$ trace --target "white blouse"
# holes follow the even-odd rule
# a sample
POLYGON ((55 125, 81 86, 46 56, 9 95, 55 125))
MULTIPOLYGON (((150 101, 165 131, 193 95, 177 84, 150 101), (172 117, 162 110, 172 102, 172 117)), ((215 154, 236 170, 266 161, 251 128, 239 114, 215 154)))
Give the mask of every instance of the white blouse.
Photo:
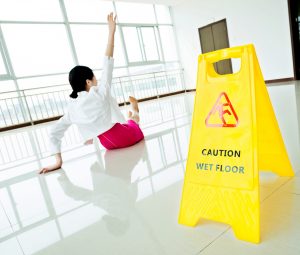
POLYGON ((51 128, 49 133, 50 149, 53 154, 61 152, 61 140, 63 137, 65 132, 71 124, 76 124, 81 135, 84 141, 91 139, 105 132, 115 125, 115 123, 124 123, 125 119, 119 108, 118 104, 111 94, 112 70, 113 72, 114 59, 106 56, 105 55, 103 67, 102 76, 98 85, 90 88, 89 92, 85 91, 79 92, 77 99, 72 99, 68 106, 68 110, 51 128))

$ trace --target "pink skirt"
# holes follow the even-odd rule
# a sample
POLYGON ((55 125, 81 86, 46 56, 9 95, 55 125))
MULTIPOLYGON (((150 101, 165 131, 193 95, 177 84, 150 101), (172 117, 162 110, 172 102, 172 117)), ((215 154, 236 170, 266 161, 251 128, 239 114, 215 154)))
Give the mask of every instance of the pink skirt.
POLYGON ((128 147, 133 145, 144 139, 144 136, 139 126, 136 122, 132 120, 128 120, 126 124, 124 124, 116 123, 112 128, 98 136, 99 139, 102 145, 108 150, 116 149, 121 148, 128 147))

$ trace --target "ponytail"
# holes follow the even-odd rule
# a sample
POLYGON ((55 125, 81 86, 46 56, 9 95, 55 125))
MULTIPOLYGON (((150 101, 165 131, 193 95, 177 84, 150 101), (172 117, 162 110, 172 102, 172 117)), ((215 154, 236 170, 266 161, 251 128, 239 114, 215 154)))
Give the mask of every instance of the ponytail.
POLYGON ((77 92, 73 90, 71 94, 70 93, 70 97, 74 99, 78 97, 78 96, 77 92))

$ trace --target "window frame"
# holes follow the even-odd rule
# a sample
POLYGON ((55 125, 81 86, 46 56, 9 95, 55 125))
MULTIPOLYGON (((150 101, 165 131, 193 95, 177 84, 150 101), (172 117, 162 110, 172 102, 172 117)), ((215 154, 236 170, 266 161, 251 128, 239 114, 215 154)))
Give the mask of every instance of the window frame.
MULTIPOLYGON (((170 26, 174 29, 171 12, 170 14, 171 20, 171 24, 165 24, 159 23, 157 19, 156 4, 151 4, 154 10, 155 18, 155 23, 150 24, 150 23, 143 24, 139 23, 121 23, 117 22, 118 29, 120 34, 121 46, 125 60, 124 66, 115 67, 116 69, 123 68, 128 68, 136 66, 145 66, 149 65, 175 63, 180 63, 180 59, 178 51, 177 43, 178 42, 174 41, 175 47, 177 53, 178 59, 173 61, 169 61, 165 60, 164 54, 164 50, 162 44, 159 26, 164 25, 170 26), (142 33, 141 29, 144 27, 152 27, 154 32, 154 37, 156 45, 156 50, 158 58, 157 60, 147 60, 145 50, 143 45, 139 47, 143 50, 141 51, 143 61, 133 61, 129 62, 128 53, 127 51, 123 33, 123 27, 138 27, 138 36, 140 45, 142 44, 142 33)), ((14 80, 17 86, 17 80, 20 79, 38 77, 57 75, 63 74, 67 74, 68 72, 53 73, 37 74, 33 75, 17 76, 14 73, 14 69, 10 60, 9 52, 5 46, 5 42, 1 28, 1 24, 61 24, 65 26, 67 36, 70 49, 73 59, 75 65, 78 65, 78 58, 77 53, 78 51, 75 46, 73 36, 70 25, 84 24, 87 25, 101 25, 105 23, 101 22, 75 22, 68 19, 67 13, 67 9, 64 0, 57 0, 59 2, 63 18, 63 21, 12 21, 0 20, 0 53, 3 59, 4 64, 7 72, 6 74, 0 74, 0 80, 14 80), (4 45, 1 45, 2 41, 4 45)), ((116 1, 112 1, 115 13, 117 14, 116 1)), ((92 70, 98 71, 103 69, 96 68, 92 70)), ((170 13, 170 9, 167 5, 169 11, 170 13)), ((176 32, 173 30, 174 34, 176 32)))
POLYGON ((121 36, 124 43, 124 46, 126 53, 125 57, 128 64, 128 67, 144 65, 160 64, 164 63, 163 57, 161 53, 162 52, 160 48, 161 47, 160 38, 157 38, 157 35, 156 30, 158 33, 158 25, 156 24, 119 24, 120 28, 121 36), (139 43, 142 59, 142 61, 130 61, 128 55, 127 47, 124 36, 123 28, 127 28, 128 27, 132 27, 136 28, 137 35, 138 37, 139 43), (142 28, 153 28, 153 32, 156 45, 156 50, 158 58, 157 60, 147 60, 146 52, 144 43, 143 42, 142 28))
POLYGON ((10 74, 10 70, 8 65, 7 60, 5 57, 6 54, 4 53, 5 49, 4 51, 4 44, 3 46, 2 42, 4 43, 3 37, 2 35, 2 31, 0 27, 0 56, 2 59, 3 63, 6 73, 0 73, 0 80, 7 80, 12 79, 12 75, 10 74))

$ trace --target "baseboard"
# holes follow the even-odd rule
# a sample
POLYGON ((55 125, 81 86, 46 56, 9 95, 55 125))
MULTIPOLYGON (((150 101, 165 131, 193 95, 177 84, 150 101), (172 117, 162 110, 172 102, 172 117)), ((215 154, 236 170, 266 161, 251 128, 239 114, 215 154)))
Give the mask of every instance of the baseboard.
POLYGON ((287 78, 283 78, 279 79, 267 80, 264 82, 267 84, 279 83, 293 81, 295 80, 294 77, 291 77, 287 78))

